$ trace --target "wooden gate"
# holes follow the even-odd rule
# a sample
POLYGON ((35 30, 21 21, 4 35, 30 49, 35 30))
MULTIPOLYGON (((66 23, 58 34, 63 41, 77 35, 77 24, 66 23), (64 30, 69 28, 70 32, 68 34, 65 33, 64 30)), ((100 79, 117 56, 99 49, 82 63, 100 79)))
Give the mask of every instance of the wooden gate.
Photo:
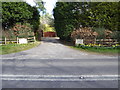
POLYGON ((43 36, 46 37, 56 37, 56 32, 44 32, 43 36))

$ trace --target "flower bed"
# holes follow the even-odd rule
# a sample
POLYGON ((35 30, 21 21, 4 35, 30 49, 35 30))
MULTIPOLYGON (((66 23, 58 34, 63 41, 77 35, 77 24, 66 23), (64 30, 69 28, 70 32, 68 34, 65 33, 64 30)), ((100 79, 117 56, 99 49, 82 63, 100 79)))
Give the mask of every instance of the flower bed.
POLYGON ((120 49, 120 45, 118 44, 110 46, 103 45, 99 44, 91 44, 87 45, 83 44, 80 44, 76 46, 76 47, 84 49, 92 48, 97 49, 120 49))

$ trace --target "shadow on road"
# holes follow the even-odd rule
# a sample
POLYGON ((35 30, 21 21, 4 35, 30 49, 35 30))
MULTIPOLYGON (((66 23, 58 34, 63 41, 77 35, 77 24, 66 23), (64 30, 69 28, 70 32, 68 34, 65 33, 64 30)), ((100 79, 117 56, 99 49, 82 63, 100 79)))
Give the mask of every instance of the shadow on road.
POLYGON ((58 43, 69 46, 73 46, 75 45, 71 42, 70 41, 68 42, 64 40, 62 40, 58 37, 42 37, 42 41, 44 42, 51 43, 58 43))
POLYGON ((42 39, 40 39, 44 42, 51 43, 61 43, 59 41, 59 37, 42 37, 42 39))

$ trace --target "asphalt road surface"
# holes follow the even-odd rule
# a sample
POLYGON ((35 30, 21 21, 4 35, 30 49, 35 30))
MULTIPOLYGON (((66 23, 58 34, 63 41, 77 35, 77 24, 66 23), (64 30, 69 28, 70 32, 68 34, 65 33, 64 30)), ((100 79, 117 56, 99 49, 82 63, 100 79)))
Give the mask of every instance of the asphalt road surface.
POLYGON ((29 50, 23 51, 18 53, 14 53, 5 55, 1 55, 2 57, 2 75, 0 75, 2 79, 2 87, 5 88, 117 88, 118 86, 118 56, 114 56, 104 55, 89 53, 73 49, 60 43, 57 38, 43 38, 41 44, 38 46, 29 50))

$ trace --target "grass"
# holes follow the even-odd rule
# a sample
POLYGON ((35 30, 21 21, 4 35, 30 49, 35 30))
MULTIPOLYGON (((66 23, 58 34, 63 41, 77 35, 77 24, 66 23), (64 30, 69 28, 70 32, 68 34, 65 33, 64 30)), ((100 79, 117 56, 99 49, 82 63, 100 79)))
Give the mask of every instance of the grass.
POLYGON ((30 49, 39 45, 41 43, 39 42, 33 42, 35 43, 22 44, 13 44, 1 45, 0 48, 0 55, 7 54, 14 53, 26 50, 30 49))
POLYGON ((119 49, 115 49, 103 48, 102 47, 98 49, 94 48, 88 48, 82 49, 84 48, 73 46, 75 45, 71 42, 69 42, 62 40, 60 40, 61 43, 71 48, 85 52, 93 53, 94 54, 98 54, 111 55, 118 55, 119 52, 120 54, 120 50, 119 49))
POLYGON ((101 48, 98 49, 94 48, 86 48, 84 49, 79 47, 73 46, 69 46, 72 48, 83 51, 96 53, 101 54, 114 55, 118 55, 116 54, 120 53, 120 50, 119 49, 115 49, 101 48))

